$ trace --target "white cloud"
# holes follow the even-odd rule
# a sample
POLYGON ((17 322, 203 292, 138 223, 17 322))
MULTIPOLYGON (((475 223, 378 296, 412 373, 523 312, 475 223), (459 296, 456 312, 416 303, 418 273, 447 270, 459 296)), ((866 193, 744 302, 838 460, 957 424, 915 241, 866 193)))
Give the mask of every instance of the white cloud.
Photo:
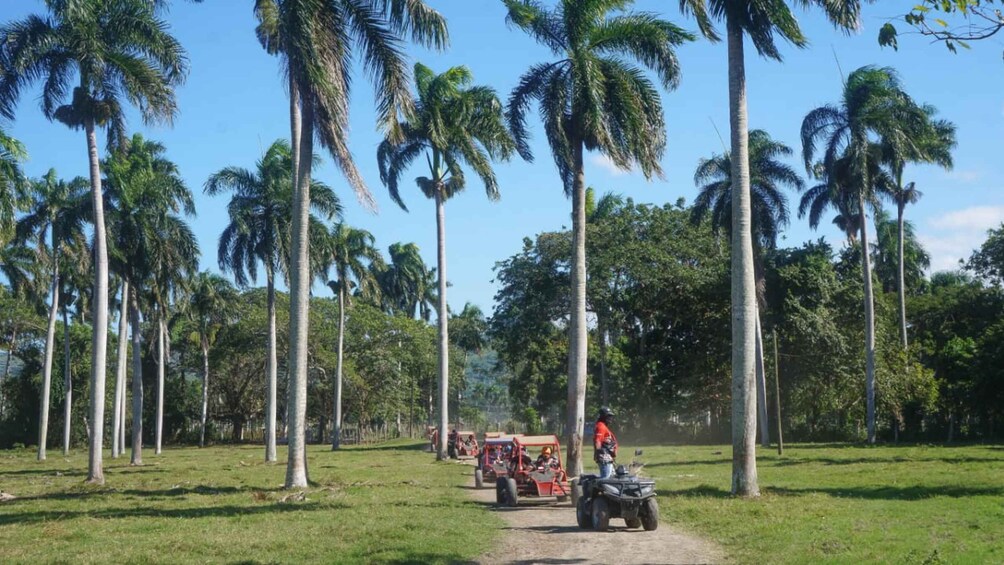
POLYGON ((975 206, 968 208, 950 211, 939 217, 931 219, 927 222, 927 229, 920 231, 919 239, 931 256, 931 272, 957 269, 961 260, 965 260, 985 241, 987 230, 1000 226, 1004 219, 1004 206, 975 206))
POLYGON ((630 172, 620 168, 615 164, 611 158, 603 154, 597 154, 599 153, 590 155, 590 162, 594 165, 605 171, 612 176, 622 176, 627 174, 630 172))

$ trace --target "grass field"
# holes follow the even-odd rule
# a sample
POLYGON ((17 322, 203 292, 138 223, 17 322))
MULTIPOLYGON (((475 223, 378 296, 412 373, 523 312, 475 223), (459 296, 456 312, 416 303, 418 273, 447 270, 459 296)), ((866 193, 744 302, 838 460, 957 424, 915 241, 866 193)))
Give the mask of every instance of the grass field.
POLYGON ((70 457, 52 456, 44 463, 35 462, 33 451, 0 452, 0 489, 20 498, 0 504, 0 563, 129 563, 241 562, 402 563, 451 562, 475 557, 486 549, 500 530, 501 520, 469 500, 467 491, 456 486, 468 484, 471 467, 437 463, 415 443, 399 443, 333 453, 323 446, 311 446, 309 459, 311 479, 318 483, 305 491, 305 500, 285 499, 290 493, 280 490, 285 474, 285 452, 280 450, 280 465, 264 465, 262 447, 235 447, 168 449, 160 456, 144 453, 145 467, 129 468, 127 459, 107 460, 106 485, 98 488, 83 484, 87 462, 85 451, 74 452, 70 457))
MULTIPOLYGON (((31 450, 0 452, 0 489, 20 498, 0 504, 0 563, 85 562, 327 562, 402 563, 451 562, 477 558, 503 531, 499 517, 468 499, 471 467, 436 463, 414 443, 393 443, 375 447, 346 449, 336 455, 320 445, 309 450, 313 485, 301 500, 280 489, 286 466, 261 464, 261 447, 236 447, 167 449, 161 457, 146 454, 146 467, 129 468, 126 460, 109 461, 106 487, 84 486, 85 452, 37 463, 31 450)), ((761 450, 759 469, 763 497, 754 501, 729 497, 730 449, 715 446, 645 447, 646 474, 657 478, 663 522, 718 542, 736 563, 1004 563, 1004 446, 927 447, 873 447, 803 444, 787 448, 783 458, 761 450)))
POLYGON ((750 563, 1004 563, 1004 446, 937 447, 933 446, 877 447, 802 444, 786 448, 783 458, 770 451, 760 450, 758 465, 762 497, 758 500, 737 500, 728 495, 731 472, 731 449, 726 447, 644 447, 645 474, 657 479, 663 520, 719 542, 735 562, 750 563))

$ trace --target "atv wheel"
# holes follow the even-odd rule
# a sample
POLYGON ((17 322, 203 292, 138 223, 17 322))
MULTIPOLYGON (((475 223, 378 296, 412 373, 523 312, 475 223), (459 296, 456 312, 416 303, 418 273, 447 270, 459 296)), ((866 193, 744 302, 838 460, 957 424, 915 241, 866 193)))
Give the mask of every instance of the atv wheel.
POLYGON ((592 505, 585 498, 581 497, 578 500, 576 507, 576 517, 578 525, 581 529, 590 529, 592 526, 592 505))
POLYGON ((644 530, 649 531, 653 531, 657 529, 659 520, 659 510, 657 502, 655 498, 650 498, 644 502, 640 512, 640 517, 644 530))
POLYGON ((638 528, 642 526, 642 522, 640 518, 634 518, 630 519, 625 519, 626 524, 628 528, 638 528))
POLYGON ((481 469, 476 469, 474 474, 475 480, 475 486, 479 489, 483 487, 483 474, 481 469))
POLYGON ((516 481, 511 478, 505 478, 505 484, 506 506, 515 507, 518 505, 518 494, 516 481))
POLYGON ((606 499, 602 497, 599 497, 592 501, 592 525, 594 530, 599 531, 604 531, 608 530, 610 517, 609 507, 606 499))

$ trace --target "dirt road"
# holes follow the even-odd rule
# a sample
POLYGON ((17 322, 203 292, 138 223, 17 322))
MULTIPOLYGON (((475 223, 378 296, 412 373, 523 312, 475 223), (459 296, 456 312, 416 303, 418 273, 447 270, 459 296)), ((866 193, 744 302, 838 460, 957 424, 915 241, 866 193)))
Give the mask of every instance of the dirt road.
POLYGON ((718 563, 723 560, 721 550, 707 541, 676 531, 671 524, 661 523, 655 532, 646 532, 640 529, 626 529, 622 520, 612 520, 610 532, 600 533, 580 529, 576 523, 574 508, 568 503, 558 504, 554 503, 538 504, 521 501, 518 508, 496 508, 494 488, 473 489, 473 477, 469 489, 472 497, 500 514, 508 525, 501 541, 496 548, 477 561, 484 564, 585 564, 589 563, 634 564, 718 563))

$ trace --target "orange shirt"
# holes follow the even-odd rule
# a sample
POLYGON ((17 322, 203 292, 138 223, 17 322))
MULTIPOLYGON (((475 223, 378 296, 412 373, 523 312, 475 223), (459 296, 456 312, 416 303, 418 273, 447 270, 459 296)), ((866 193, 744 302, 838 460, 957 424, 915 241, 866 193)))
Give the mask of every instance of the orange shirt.
POLYGON ((597 451, 601 449, 603 445, 608 439, 612 440, 614 448, 614 454, 616 453, 617 439, 605 423, 601 421, 597 421, 594 430, 594 447, 597 451))

